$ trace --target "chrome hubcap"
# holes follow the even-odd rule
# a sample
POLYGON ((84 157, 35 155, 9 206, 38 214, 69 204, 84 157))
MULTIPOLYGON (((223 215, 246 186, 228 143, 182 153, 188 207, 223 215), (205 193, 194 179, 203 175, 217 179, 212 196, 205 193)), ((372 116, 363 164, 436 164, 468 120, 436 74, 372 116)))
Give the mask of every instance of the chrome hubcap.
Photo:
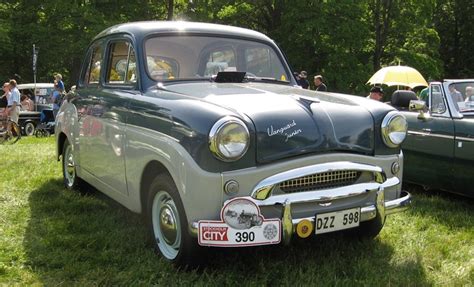
POLYGON ((166 205, 162 207, 160 217, 160 227, 162 231, 164 239, 164 241, 168 244, 173 244, 176 240, 177 235, 176 224, 176 220, 174 216, 173 212, 170 206, 166 205))
POLYGON ((67 181, 67 185, 71 187, 74 183, 75 177, 75 164, 71 146, 69 145, 66 149, 64 156, 65 157, 64 164, 64 175, 67 181))
POLYGON ((152 216, 153 230, 156 240, 157 245, 160 251, 166 259, 173 260, 178 255, 181 242, 181 230, 179 214, 175 203, 167 191, 160 191, 154 196, 152 207, 152 216))
POLYGON ((31 123, 27 123, 25 127, 25 133, 29 136, 33 135, 34 131, 34 125, 31 123))

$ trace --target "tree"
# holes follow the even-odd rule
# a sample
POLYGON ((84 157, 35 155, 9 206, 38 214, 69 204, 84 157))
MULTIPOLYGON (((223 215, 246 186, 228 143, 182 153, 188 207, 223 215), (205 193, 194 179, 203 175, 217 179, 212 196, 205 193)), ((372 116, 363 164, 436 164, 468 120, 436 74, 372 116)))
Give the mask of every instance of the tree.
POLYGON ((437 0, 434 12, 433 21, 435 24, 435 28, 441 36, 440 54, 444 62, 444 67, 446 71, 445 77, 450 78, 462 78, 467 77, 472 78, 474 73, 474 56, 472 52, 472 44, 474 37, 474 6, 474 2, 467 0, 437 0))
POLYGON ((32 55, 32 44, 36 44, 40 49, 38 61, 38 81, 51 81, 53 72, 62 72, 69 86, 75 83, 78 77, 82 59, 88 44, 97 33, 114 24, 132 21, 178 19, 227 24, 253 29, 269 35, 285 52, 292 67, 297 71, 306 70, 312 75, 323 73, 331 91, 337 91, 363 94, 370 88, 364 83, 379 67, 399 63, 417 68, 427 78, 437 79, 443 77, 443 67, 449 77, 471 77, 474 70, 474 56, 471 52, 470 43, 474 36, 474 2, 467 0, 315 0, 170 0, 163 1, 87 0, 62 1, 52 0, 4 0, 0 5, 0 64, 6 68, 0 69, 0 76, 6 79, 17 73, 22 76, 24 82, 32 81, 31 61, 32 55))

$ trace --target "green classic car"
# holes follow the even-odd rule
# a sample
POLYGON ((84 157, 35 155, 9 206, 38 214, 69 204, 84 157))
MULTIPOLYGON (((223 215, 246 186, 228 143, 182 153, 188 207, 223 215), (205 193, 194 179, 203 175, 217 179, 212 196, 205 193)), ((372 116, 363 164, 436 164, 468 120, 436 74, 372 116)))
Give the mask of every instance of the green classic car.
POLYGON ((419 184, 427 188, 435 188, 457 193, 474 198, 474 188, 472 184, 474 177, 474 97, 473 93, 474 79, 469 80, 446 80, 442 82, 432 82, 429 86, 429 95, 426 102, 413 100, 409 102, 409 111, 402 111, 408 122, 408 136, 402 146, 405 157, 404 179, 408 182, 419 184))

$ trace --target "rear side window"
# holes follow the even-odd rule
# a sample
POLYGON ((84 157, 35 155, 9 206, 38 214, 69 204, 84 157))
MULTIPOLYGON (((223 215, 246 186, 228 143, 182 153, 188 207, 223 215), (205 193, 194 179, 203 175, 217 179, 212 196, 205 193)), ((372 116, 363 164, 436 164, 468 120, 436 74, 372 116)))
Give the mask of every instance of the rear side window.
POLYGON ((87 85, 92 84, 98 84, 100 79, 100 75, 102 60, 102 53, 103 51, 102 46, 97 44, 98 45, 93 46, 92 49, 84 76, 83 83, 87 85))
POLYGON ((129 42, 125 41, 117 41, 110 44, 110 49, 107 67, 106 76, 106 83, 112 85, 132 85, 137 82, 136 65, 136 59, 134 50, 132 46, 129 42))

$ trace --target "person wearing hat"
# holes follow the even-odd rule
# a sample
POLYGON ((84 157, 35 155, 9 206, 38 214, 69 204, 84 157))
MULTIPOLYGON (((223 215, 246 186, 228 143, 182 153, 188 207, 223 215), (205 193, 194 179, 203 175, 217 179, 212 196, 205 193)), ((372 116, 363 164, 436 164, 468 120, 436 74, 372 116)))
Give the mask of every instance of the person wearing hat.
POLYGON ((301 71, 299 75, 300 81, 299 80, 299 85, 304 89, 309 89, 309 81, 307 79, 307 72, 305 71, 301 71))
POLYGON ((370 93, 367 97, 369 99, 375 100, 378 101, 382 101, 384 93, 382 88, 378 86, 375 86, 371 88, 370 93))

